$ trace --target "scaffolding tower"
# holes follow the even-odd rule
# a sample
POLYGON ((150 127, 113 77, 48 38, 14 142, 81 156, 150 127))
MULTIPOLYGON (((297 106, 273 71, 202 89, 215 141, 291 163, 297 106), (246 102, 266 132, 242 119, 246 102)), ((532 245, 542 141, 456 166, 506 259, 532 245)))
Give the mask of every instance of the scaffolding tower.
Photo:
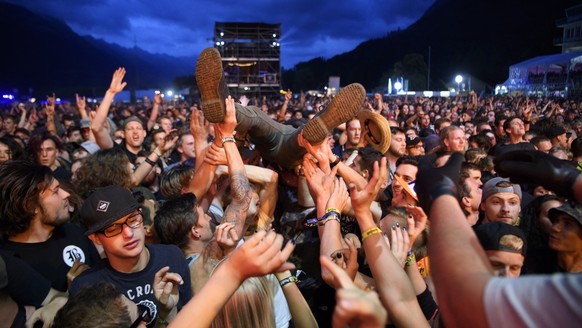
POLYGON ((236 96, 246 94, 261 96, 278 93, 280 89, 281 66, 280 61, 280 52, 281 24, 251 23, 223 22, 216 22, 214 30, 214 43, 221 55, 227 84, 231 93, 236 96))

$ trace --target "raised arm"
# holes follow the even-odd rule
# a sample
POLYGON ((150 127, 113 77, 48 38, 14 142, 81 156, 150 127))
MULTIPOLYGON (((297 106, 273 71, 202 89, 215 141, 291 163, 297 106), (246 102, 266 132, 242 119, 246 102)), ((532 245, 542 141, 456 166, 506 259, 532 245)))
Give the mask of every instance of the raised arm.
POLYGON ((365 189, 359 189, 354 185, 350 185, 350 196, 355 214, 362 233, 362 243, 382 301, 389 314, 390 319, 396 326, 411 327, 427 327, 428 325, 418 303, 412 286, 401 265, 392 254, 390 249, 384 240, 381 231, 376 225, 370 211, 370 206, 387 174, 386 158, 382 158, 381 164, 374 163, 374 173, 365 189))
POLYGON ((234 137, 234 130, 237 124, 236 120, 234 100, 230 96, 226 100, 226 115, 224 121, 215 125, 216 136, 215 144, 219 144, 224 148, 227 159, 230 178, 232 202, 226 208, 222 221, 235 224, 235 233, 242 239, 245 220, 252 196, 252 192, 250 186, 245 170, 243 161, 237 148, 234 137))
POLYGON ((154 100, 152 110, 149 118, 147 124, 147 130, 150 131, 155 124, 159 113, 159 109, 163 99, 160 93, 158 93, 154 95, 154 100))
POLYGON ((91 129, 95 137, 95 140, 101 149, 109 149, 113 147, 114 143, 108 131, 106 120, 108 115, 110 106, 114 99, 115 95, 123 90, 127 83, 122 81, 126 72, 124 68, 119 68, 114 72, 109 89, 106 92, 102 101, 97 110, 92 122, 91 129))
POLYGON ((168 327, 209 327, 222 308, 246 278, 253 276, 261 276, 268 273, 285 271, 294 268, 292 264, 285 262, 294 249, 294 245, 289 241, 281 251, 283 237, 273 232, 259 231, 237 249, 218 266, 206 284, 182 309, 172 321, 168 327))
POLYGON ((81 119, 88 117, 88 115, 86 109, 86 98, 85 96, 81 97, 80 98, 78 94, 75 94, 76 98, 76 105, 81 119))

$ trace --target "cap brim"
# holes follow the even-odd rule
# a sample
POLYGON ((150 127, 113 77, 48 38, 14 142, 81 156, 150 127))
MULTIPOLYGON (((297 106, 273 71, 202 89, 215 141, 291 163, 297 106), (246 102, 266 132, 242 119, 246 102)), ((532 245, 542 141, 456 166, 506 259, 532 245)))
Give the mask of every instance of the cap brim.
POLYGON ((115 213, 111 214, 110 218, 101 222, 100 224, 96 225, 94 225, 85 232, 86 237, 87 236, 94 233, 98 232, 102 230, 116 221, 120 219, 141 207, 137 203, 129 206, 115 213))

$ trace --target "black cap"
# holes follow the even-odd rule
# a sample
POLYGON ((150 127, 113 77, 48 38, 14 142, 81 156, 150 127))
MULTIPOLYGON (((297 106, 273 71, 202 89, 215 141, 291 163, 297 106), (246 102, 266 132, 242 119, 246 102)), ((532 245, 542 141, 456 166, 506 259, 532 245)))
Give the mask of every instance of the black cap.
POLYGON ((407 148, 415 146, 420 142, 421 142, 421 138, 420 137, 416 137, 412 139, 408 138, 406 138, 406 146, 407 148))
POLYGON ((554 208, 550 209, 548 213, 548 218, 552 219, 558 215, 559 213, 563 213, 568 215, 575 219, 581 226, 582 224, 582 206, 572 202, 568 202, 566 203, 565 203, 561 206, 554 208))
POLYGON ((563 127, 559 125, 552 125, 546 132, 546 136, 551 139, 566 133, 567 132, 564 127, 563 127))
POLYGON ((500 245, 501 238, 506 235, 513 235, 519 238, 524 242, 520 254, 525 255, 526 253, 526 238, 523 232, 520 228, 499 221, 495 222, 479 225, 474 230, 480 243, 484 250, 506 251, 507 252, 517 253, 514 248, 509 248, 503 245, 500 245))
POLYGON ((111 186, 100 188, 90 195, 83 203, 80 214, 84 224, 88 227, 86 235, 92 234, 101 230, 123 217, 131 213, 140 207, 138 203, 130 191, 121 187, 113 185, 111 186))

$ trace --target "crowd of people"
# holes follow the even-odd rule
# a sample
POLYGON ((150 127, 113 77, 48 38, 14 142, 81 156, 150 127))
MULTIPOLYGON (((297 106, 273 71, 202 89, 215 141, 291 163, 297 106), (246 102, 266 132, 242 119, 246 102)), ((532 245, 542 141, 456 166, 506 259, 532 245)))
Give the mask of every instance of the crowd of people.
POLYGON ((44 105, 15 103, 0 111, 0 320, 8 327, 31 327, 41 322, 45 327, 313 327, 540 326, 576 326, 582 319, 582 177, 582 101, 517 95, 489 96, 472 93, 447 97, 367 95, 362 84, 345 85, 337 94, 320 97, 287 91, 279 95, 232 98, 226 85, 219 52, 211 47, 200 54, 195 73, 201 99, 167 101, 160 94, 132 103, 115 102, 115 96, 126 87, 124 67, 116 70, 101 102, 88 103, 83 96, 57 104, 53 94, 44 105))

